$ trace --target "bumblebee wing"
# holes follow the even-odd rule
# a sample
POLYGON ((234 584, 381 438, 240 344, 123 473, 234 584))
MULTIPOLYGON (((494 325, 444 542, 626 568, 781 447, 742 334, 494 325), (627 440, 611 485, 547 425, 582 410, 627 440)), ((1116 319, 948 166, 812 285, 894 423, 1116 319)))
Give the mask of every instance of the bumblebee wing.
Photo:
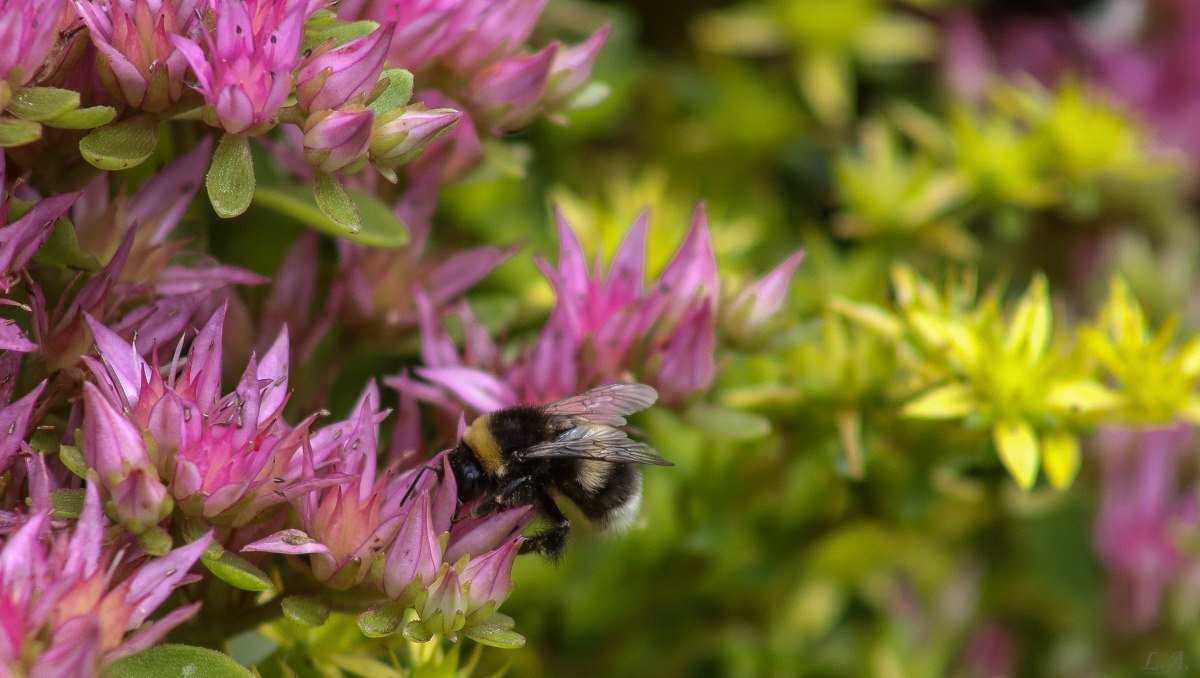
POLYGON ((624 431, 604 425, 583 423, 561 433, 551 440, 530 446, 517 453, 521 460, 564 458, 585 459, 625 464, 629 463, 672 466, 671 462, 664 459, 651 447, 643 443, 630 439, 624 431))
POLYGON ((594 388, 560 400, 545 406, 544 410, 547 414, 568 418, 574 420, 609 426, 623 426, 626 422, 623 416, 646 409, 657 400, 657 392, 651 387, 643 384, 631 383, 615 383, 594 388))

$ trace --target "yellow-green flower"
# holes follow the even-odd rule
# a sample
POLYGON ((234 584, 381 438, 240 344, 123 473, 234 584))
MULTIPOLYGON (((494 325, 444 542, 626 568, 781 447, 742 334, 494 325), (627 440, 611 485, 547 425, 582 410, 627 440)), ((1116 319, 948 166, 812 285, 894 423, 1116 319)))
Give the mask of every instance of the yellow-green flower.
POLYGON ((1156 331, 1151 331, 1141 305, 1131 294, 1124 280, 1115 277, 1110 283, 1109 297, 1099 313, 1095 322, 1080 331, 1081 341, 1086 355, 1094 360, 1116 387, 1121 421, 1132 424, 1167 424, 1181 418, 1200 424, 1200 398, 1195 391, 1200 374, 1200 337, 1193 337, 1176 350, 1177 321, 1171 318, 1156 331))
MULTIPOLYGON (((920 393, 903 405, 902 415, 915 419, 963 421, 973 428, 988 428, 1001 462, 1022 488, 1031 489, 1042 467, 1054 488, 1068 488, 1079 469, 1080 451, 1076 436, 1079 430, 1116 405, 1118 397, 1081 370, 1068 347, 1054 335, 1051 303, 1045 279, 1038 275, 1007 313, 995 288, 977 298, 972 274, 941 292, 904 265, 893 269, 893 285, 897 302, 898 337, 920 393)), ((861 321, 886 331, 887 323, 872 318, 879 310, 852 306, 846 311, 861 321)))

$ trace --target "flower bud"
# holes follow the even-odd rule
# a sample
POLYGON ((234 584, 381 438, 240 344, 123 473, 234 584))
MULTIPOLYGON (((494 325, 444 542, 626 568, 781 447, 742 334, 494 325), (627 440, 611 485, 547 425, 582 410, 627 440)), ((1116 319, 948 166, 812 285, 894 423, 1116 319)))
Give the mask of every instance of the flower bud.
POLYGON ((309 116, 304 125, 304 151, 306 160, 315 168, 324 172, 352 173, 365 165, 369 143, 371 139, 374 112, 370 110, 355 111, 323 111, 309 116))
POLYGON ((386 556, 382 578, 382 587, 388 598, 410 602, 414 593, 414 584, 427 586, 432 584, 442 558, 442 546, 434 531, 430 510, 429 494, 421 494, 414 502, 386 556))
POLYGON ((546 92, 542 102, 544 107, 549 110, 559 109, 569 105, 571 101, 586 85, 591 74, 596 59, 610 31, 611 26, 605 25, 596 31, 585 41, 567 49, 560 50, 555 56, 551 66, 546 92))
POLYGON ((484 69, 473 79, 471 89, 471 100, 480 112, 480 117, 488 122, 493 131, 517 130, 532 121, 540 110, 539 102, 545 92, 550 69, 559 46, 557 42, 532 55, 511 57, 500 61, 484 69))
POLYGON ((75 6, 88 29, 91 40, 99 53, 96 63, 98 75, 105 86, 116 98, 133 107, 155 112, 163 111, 179 99, 182 93, 184 77, 188 67, 187 61, 170 39, 170 35, 188 35, 197 15, 177 3, 163 1, 155 11, 148 0, 124 0, 101 5, 85 0, 75 0, 75 6))
POLYGON ((85 462, 96 474, 96 482, 108 491, 117 519, 132 531, 139 532, 154 525, 174 508, 167 496, 167 490, 159 479, 157 470, 152 464, 144 442, 137 428, 114 408, 94 384, 86 383, 83 390, 85 416, 83 427, 81 452, 85 462))
POLYGON ((384 166, 395 167, 414 159, 428 144, 453 128, 462 116, 460 111, 448 108, 425 110, 419 107, 410 107, 391 111, 381 116, 372 131, 370 143, 370 152, 372 160, 384 166))
POLYGON ((347 102, 370 92, 377 82, 394 30, 394 24, 385 24, 372 33, 332 50, 316 53, 306 59, 296 75, 296 95, 298 103, 305 111, 318 111, 340 107, 347 102))
POLYGON ((469 562, 463 569, 461 575, 467 595, 466 612, 469 624, 485 621, 508 596, 512 592, 511 570, 522 540, 511 540, 503 546, 469 562), (477 612, 480 619, 471 619, 477 612))

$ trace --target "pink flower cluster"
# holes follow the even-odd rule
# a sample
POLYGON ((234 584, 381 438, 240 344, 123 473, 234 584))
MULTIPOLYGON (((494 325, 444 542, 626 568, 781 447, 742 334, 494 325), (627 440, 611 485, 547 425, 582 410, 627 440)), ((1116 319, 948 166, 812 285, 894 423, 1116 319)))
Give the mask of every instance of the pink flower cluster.
POLYGON ((390 386, 455 412, 460 402, 481 413, 523 402, 547 402, 612 380, 637 380, 654 386, 665 403, 678 404, 710 385, 716 373, 717 319, 723 315, 738 319, 737 331, 749 337, 762 329, 782 307, 790 279, 802 257, 796 252, 770 274, 740 292, 722 313, 721 285, 705 212, 702 206, 696 210, 689 231, 670 262, 650 285, 645 282, 648 213, 639 215, 605 271, 599 258, 591 269, 576 234, 560 213, 558 217, 560 247, 557 268, 540 259, 539 266, 556 291, 556 302, 545 326, 533 343, 515 354, 495 343, 465 307, 461 312, 465 338, 462 352, 442 328, 429 299, 420 295, 423 367, 415 369, 414 378, 405 373, 387 380, 390 386))
POLYGON ((199 612, 199 602, 181 606, 152 622, 148 618, 180 586, 198 579, 188 573, 212 540, 211 533, 157 558, 147 559, 134 545, 108 542, 99 491, 96 485, 88 485, 79 519, 68 529, 56 524, 51 515, 47 472, 41 460, 30 458, 33 509, 0 547, 0 674, 41 677, 94 675, 104 665, 160 642, 167 633, 199 612))
POLYGON ((1174 426, 1142 429, 1107 427, 1098 434, 1103 466, 1101 506, 1094 527, 1095 546, 1110 578, 1109 601, 1115 625, 1126 631, 1146 630, 1160 619, 1160 607, 1164 594, 1172 586, 1200 575, 1200 561, 1185 552, 1183 535, 1200 527, 1200 495, 1179 480, 1194 435, 1191 426, 1178 424, 1174 426))

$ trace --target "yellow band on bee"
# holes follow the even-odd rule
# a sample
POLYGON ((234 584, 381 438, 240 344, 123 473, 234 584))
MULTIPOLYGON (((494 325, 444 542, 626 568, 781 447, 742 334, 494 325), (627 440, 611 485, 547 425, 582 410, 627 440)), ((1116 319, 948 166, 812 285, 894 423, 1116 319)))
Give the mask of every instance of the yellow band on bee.
POLYGON ((474 420, 468 427, 463 437, 464 442, 473 450, 480 463, 486 471, 495 476, 503 475, 504 467, 500 447, 492 433, 489 425, 490 415, 484 415, 474 420))

